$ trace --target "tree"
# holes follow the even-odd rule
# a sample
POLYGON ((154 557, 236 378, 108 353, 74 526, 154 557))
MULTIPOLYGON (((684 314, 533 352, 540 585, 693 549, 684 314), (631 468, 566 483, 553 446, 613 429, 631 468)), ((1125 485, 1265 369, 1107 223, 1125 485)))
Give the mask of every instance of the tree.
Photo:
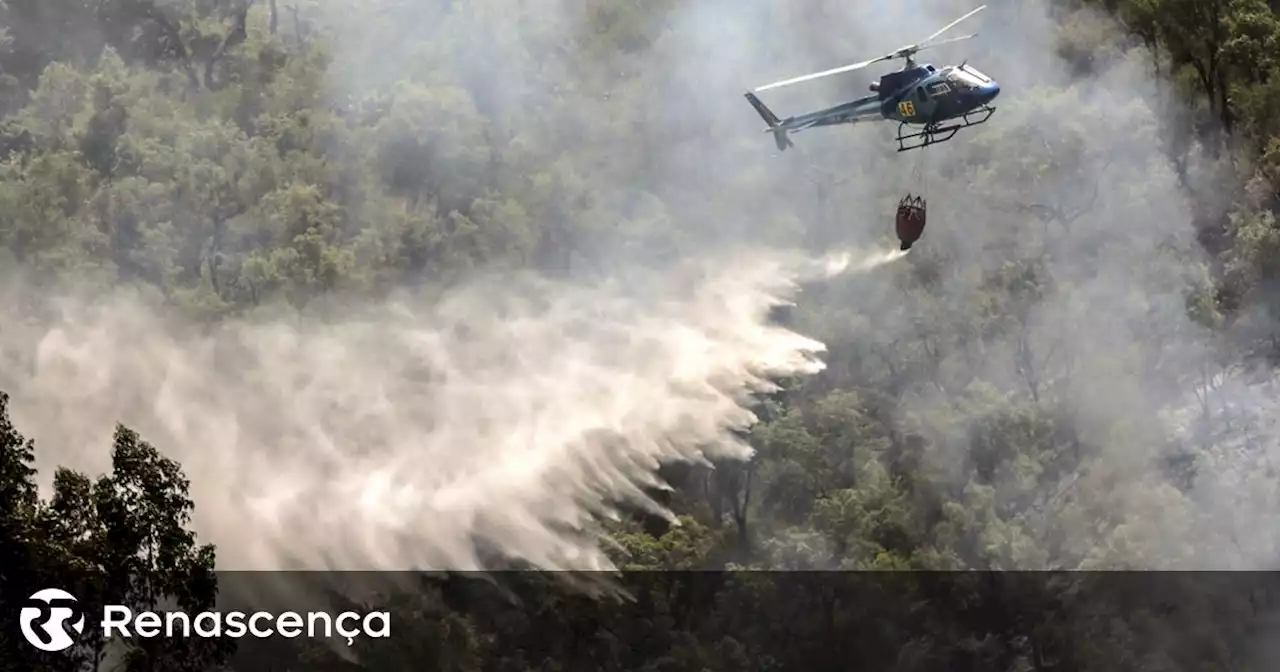
MULTIPOLYGON (((758 452, 750 462, 660 467, 675 491, 655 496, 681 524, 633 511, 611 526, 613 559, 628 570, 1112 568, 1256 562, 1280 546, 1267 524, 1280 482, 1268 450, 1267 408, 1247 392, 1242 370, 1273 378, 1279 357, 1280 21, 1264 0, 1079 0, 991 5, 984 19, 1001 44, 965 43, 1003 81, 1036 84, 1007 99, 995 119, 926 154, 899 158, 874 129, 815 131, 800 155, 765 158, 751 116, 731 112, 743 72, 800 69, 911 24, 883 11, 852 21, 839 2, 722 9, 712 23, 685 4, 592 0, 578 17, 536 3, 373 0, 360 8, 313 2, 0 0, 0 265, 30 274, 37 304, 63 284, 143 288, 160 298, 167 320, 211 328, 239 324, 243 314, 289 321, 340 302, 377 303, 396 289, 441 296, 479 272, 530 270, 578 279, 738 246, 833 251, 887 241, 892 204, 927 178, 932 216, 928 236, 907 256, 873 270, 808 284, 785 325, 826 343, 826 370, 774 394, 745 438, 758 452), (793 159, 821 173, 807 181, 793 159)), ((1056 585, 991 587, 977 577, 838 586, 825 576, 787 583, 749 573, 698 580, 657 573, 629 575, 640 596, 635 606, 610 609, 533 580, 519 590, 531 606, 523 612, 450 582, 386 599, 414 613, 411 640, 354 647, 366 669, 403 657, 435 657, 458 669, 741 669, 770 656, 781 669, 821 669, 832 657, 870 651, 909 669, 1156 668, 1172 657, 1225 667, 1222 643, 1240 634, 1211 622, 1161 653, 1138 642, 1161 612, 1131 593, 1090 605, 1056 585)), ((34 445, 5 422, 0 427, 0 596, 16 605, 29 585, 73 585, 88 600, 117 600, 145 610, 173 599, 193 610, 212 603, 214 554, 187 530, 193 506, 182 470, 128 428, 116 428, 112 472, 98 479, 60 468, 48 502, 35 491, 34 445)), ((225 653, 192 644, 139 640, 126 647, 132 669, 199 665, 225 653)), ((267 661, 339 670, 358 666, 326 648, 284 644, 267 661)), ((23 650, 13 662, 29 670, 58 661, 23 650)), ((0 614, 0 645, 15 633, 12 608, 0 614)), ((1243 614, 1255 606, 1223 600, 1224 613, 1243 614)))
MULTIPOLYGON (((164 457, 129 428, 118 426, 114 437, 112 474, 93 481, 84 475, 62 467, 55 474, 52 499, 40 501, 35 484, 35 442, 18 434, 8 418, 8 395, 0 392, 0 497, 5 506, 0 516, 0 552, 5 560, 0 590, 4 623, 10 626, 0 636, 0 646, 18 657, 5 656, 4 665, 30 665, 44 669, 79 669, 82 664, 98 665, 108 653, 109 643, 102 641, 95 614, 106 604, 126 605, 136 613, 174 607, 192 614, 213 608, 216 597, 215 552, 211 545, 197 545, 194 534, 186 528, 194 505, 188 496, 188 481, 177 463, 164 457), (44 587, 60 587, 87 604, 85 631, 69 655, 45 654, 18 641, 16 617, 29 595, 44 587)), ((196 638, 136 638, 123 643, 122 659, 125 670, 203 670, 226 659, 233 650, 229 641, 196 638)))
POLYGON ((9 395, 0 391, 0 601, 5 607, 0 613, 0 650, 16 653, 15 657, 6 656, 0 662, 0 669, 9 670, 33 669, 40 659, 33 648, 25 646, 18 625, 19 605, 24 603, 32 587, 42 585, 38 516, 41 504, 34 479, 37 471, 30 465, 35 461, 35 442, 20 435, 10 421, 8 409, 9 395))

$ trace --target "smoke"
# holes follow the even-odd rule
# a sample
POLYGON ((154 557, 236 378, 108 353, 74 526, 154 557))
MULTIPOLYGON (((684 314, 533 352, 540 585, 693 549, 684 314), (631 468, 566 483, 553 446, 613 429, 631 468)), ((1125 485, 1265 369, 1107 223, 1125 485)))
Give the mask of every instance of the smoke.
MULTIPOLYGON (((641 488, 662 486, 654 476, 660 462, 749 457, 750 449, 730 431, 753 423, 749 394, 773 389, 772 377, 811 374, 821 369, 822 344, 768 322, 769 309, 788 300, 799 280, 840 270, 796 257, 742 254, 685 264, 675 272, 631 277, 628 282, 588 288, 523 277, 480 280, 430 304, 409 297, 332 322, 306 318, 232 321, 209 335, 173 322, 137 294, 64 295, 47 305, 53 312, 0 327, 0 388, 12 392, 14 422, 39 441, 41 463, 97 471, 108 470, 107 449, 114 422, 124 422, 181 464, 192 479, 198 533, 219 546, 220 568, 480 569, 477 545, 554 570, 607 568, 592 521, 624 502, 664 513, 641 488)), ((6 315, 19 315, 40 295, 11 282, 1 305, 6 315)))
MULTIPOLYGON (((285 26, 283 44, 323 39, 332 55, 327 94, 335 105, 359 105, 367 94, 391 94, 392 120, 415 122, 378 128, 389 145, 401 134, 434 133, 438 145, 463 149, 432 155, 431 170, 464 183, 496 155, 510 172, 541 171, 580 187, 594 207, 581 218, 600 222, 606 233, 576 243, 609 269, 588 284, 525 276, 486 279, 453 289, 441 302, 406 295, 390 305, 350 305, 339 320, 282 313, 224 323, 211 333, 177 318, 151 297, 122 291, 103 294, 5 280, 3 309, 26 319, 0 324, 0 388, 11 393, 14 421, 38 441, 45 481, 56 464, 94 473, 108 470, 111 427, 124 422, 181 464, 192 480, 196 529, 218 545, 221 568, 476 568, 483 547, 554 569, 605 566, 594 522, 622 502, 664 513, 641 489, 663 487, 654 474, 661 461, 749 457, 749 450, 732 431, 752 423, 748 394, 772 388, 771 378, 817 373, 822 343, 768 323, 770 308, 788 302, 799 282, 874 269, 902 254, 849 249, 825 256, 758 246, 759 235, 738 242, 754 253, 721 253, 725 239, 768 229, 752 207, 770 202, 766 190, 749 199, 716 197, 717 186, 745 196, 744 171, 727 170, 726 137, 716 118, 737 119, 727 127, 756 130, 751 116, 705 95, 689 100, 711 134, 701 142, 666 94, 711 81, 738 94, 733 78, 711 78, 732 65, 713 44, 701 75, 686 64, 667 76, 661 66, 610 51, 619 40, 660 59, 685 60, 691 47, 680 27, 646 45, 658 22, 685 20, 668 8, 599 10, 548 1, 519 3, 373 3, 356 13, 346 1, 300 5, 285 26), (648 231, 698 239, 671 260, 670 245, 635 246, 625 219, 649 219, 648 231), (692 146, 705 149, 695 164, 676 170, 692 146), (616 112, 631 107, 641 133, 616 112)), ((768 165, 756 163, 758 177, 770 180, 768 165)), ((774 241, 796 242, 779 228, 774 241)))
MULTIPOLYGON (((1221 191, 1201 161, 1174 166, 1162 145, 1169 92, 1148 73, 1149 55, 1115 49, 1069 64, 1062 43, 1114 23, 1086 12, 1056 17, 1047 2, 995 2, 955 33, 979 32, 977 39, 926 52, 935 64, 966 60, 1002 83, 992 121, 915 156, 894 153, 893 123, 817 129, 796 136, 797 149, 778 155, 741 93, 756 85, 875 56, 923 37, 974 7, 969 2, 655 3, 365 3, 319 2, 333 30, 329 95, 338 103, 414 85, 426 93, 395 98, 404 140, 430 134, 441 149, 428 173, 469 187, 496 156, 508 186, 551 183, 565 192, 541 212, 569 211, 578 227, 562 236, 609 270, 591 287, 523 278, 459 288, 440 305, 407 299, 336 323, 303 318, 237 322, 204 337, 130 297, 67 300, 60 315, 26 326, 3 324, 4 384, 14 395, 16 419, 41 441, 43 460, 101 471, 111 422, 127 422, 184 464, 195 481, 198 521, 233 567, 273 566, 291 552, 313 565, 471 567, 475 540, 553 568, 600 564, 588 513, 607 513, 613 499, 653 505, 641 492, 658 460, 747 455, 728 430, 750 421, 742 396, 769 376, 815 372, 822 342, 847 364, 831 385, 896 389, 904 428, 936 439, 928 459, 956 471, 956 492, 966 483, 967 436, 989 408, 952 420, 984 388, 1004 402, 1065 409, 1094 466, 1078 479, 1020 485, 1020 473, 990 485, 1001 492, 1036 489, 1042 539, 1060 538, 1070 563, 1115 540, 1092 528, 1097 519, 1139 520, 1162 536, 1128 566, 1254 567, 1276 561, 1265 525, 1275 484, 1254 467, 1275 442, 1228 439, 1159 418, 1188 408, 1187 397, 1211 395, 1214 407, 1260 409, 1266 394, 1215 383, 1227 368, 1204 374, 1208 336, 1187 317, 1185 290, 1200 265, 1185 182, 1204 194, 1221 191), (906 190, 928 196, 931 226, 909 255, 800 255, 766 252, 725 260, 723 245, 844 250, 889 239, 894 205, 906 190), (884 273, 834 279, 797 334, 767 324, 765 315, 804 276, 822 277, 827 269, 870 270, 896 260, 884 273), (1160 466, 1174 445, 1215 441, 1192 484, 1175 486, 1160 466), (1252 475, 1244 498, 1236 474, 1252 475), (1244 551, 1229 536, 1259 541, 1244 551)), ((782 116, 849 100, 883 69, 874 68, 763 97, 782 116)), ((987 558, 994 567, 1052 567, 1068 560, 1037 556, 987 558)))
MULTIPOLYGON (((696 141, 663 153, 669 191, 697 203, 694 192, 736 195, 704 200, 719 212, 741 212, 749 239, 796 234, 820 245, 888 237, 895 201, 908 191, 928 197, 930 229, 899 267, 878 276, 833 282, 819 305, 805 306, 797 328, 826 343, 842 365, 831 367, 827 385, 898 390, 901 429, 932 438, 927 469, 954 475, 943 498, 955 499, 974 478, 970 450, 976 431, 1005 414, 1041 413, 1075 438, 1060 445, 1031 445, 1007 435, 1009 453, 1036 453, 1051 462, 1075 449, 1089 451, 1078 471, 1032 478, 1012 467, 989 482, 1007 515, 1026 534, 1033 553, 994 548, 972 561, 997 567, 1270 568, 1280 559, 1280 546, 1267 521, 1274 511, 1276 435, 1262 420, 1277 403, 1273 391, 1246 382, 1240 360, 1188 315, 1188 301, 1212 262, 1195 241, 1193 201, 1209 209, 1231 197, 1222 165, 1196 147, 1171 147, 1166 138, 1182 134, 1176 109, 1186 106, 1174 86, 1153 76, 1150 54, 1125 44, 1115 20, 1088 9, 1070 10, 1049 2, 1000 2, 953 30, 954 36, 976 31, 979 38, 922 53, 919 59, 941 65, 963 60, 1001 81, 1003 92, 991 121, 917 155, 893 153, 893 123, 819 129, 795 135, 796 150, 776 155, 740 94, 753 86, 876 56, 924 37, 977 5, 967 2, 748 4, 707 0, 682 6, 655 61, 673 73, 661 99, 682 101, 664 117, 673 128, 694 130, 701 119, 717 119, 706 150, 696 141), (709 174, 697 170, 708 155, 719 168, 709 174), (1112 529, 1098 529, 1097 520, 1128 521, 1112 529)), ((779 116, 814 110, 862 95, 880 68, 762 94, 779 116)))

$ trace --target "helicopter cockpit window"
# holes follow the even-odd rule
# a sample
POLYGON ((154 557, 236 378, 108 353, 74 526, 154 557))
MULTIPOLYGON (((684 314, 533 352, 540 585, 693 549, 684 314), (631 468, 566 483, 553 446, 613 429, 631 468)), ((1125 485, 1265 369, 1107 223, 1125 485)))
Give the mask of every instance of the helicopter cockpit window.
POLYGON ((991 82, 991 79, 971 66, 966 64, 960 69, 965 73, 972 76, 984 84, 991 82))
POLYGON ((948 83, 957 89, 962 90, 970 90, 979 88, 982 84, 980 80, 967 71, 959 69, 954 69, 949 72, 947 77, 948 83))

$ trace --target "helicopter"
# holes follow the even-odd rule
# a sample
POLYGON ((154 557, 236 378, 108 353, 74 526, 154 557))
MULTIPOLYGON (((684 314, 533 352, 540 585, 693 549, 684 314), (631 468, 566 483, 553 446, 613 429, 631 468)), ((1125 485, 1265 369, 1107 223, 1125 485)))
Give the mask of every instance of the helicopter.
POLYGON ((755 88, 758 92, 861 69, 878 62, 901 58, 905 60, 904 68, 883 75, 870 85, 871 95, 818 111, 780 119, 752 92, 745 93, 746 98, 768 125, 764 132, 773 133, 778 151, 794 146, 788 135, 809 128, 870 121, 890 120, 899 122, 898 137, 899 152, 922 148, 950 140, 960 129, 985 123, 997 109, 989 105, 1000 93, 999 84, 964 61, 959 64, 936 68, 931 63, 917 64, 912 57, 921 50, 976 37, 976 33, 931 43, 937 37, 986 8, 983 4, 917 44, 906 46, 884 56, 755 88), (922 127, 920 131, 904 135, 903 131, 913 126, 922 127), (919 139, 918 144, 906 144, 919 139))

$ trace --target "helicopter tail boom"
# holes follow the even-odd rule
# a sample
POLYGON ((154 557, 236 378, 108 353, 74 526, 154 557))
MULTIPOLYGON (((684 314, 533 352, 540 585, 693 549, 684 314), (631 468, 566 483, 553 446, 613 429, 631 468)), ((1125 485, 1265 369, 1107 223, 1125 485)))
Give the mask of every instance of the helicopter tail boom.
POLYGON ((745 94, 748 101, 769 127, 765 132, 772 132, 774 136, 776 145, 779 151, 784 151, 788 148, 794 146, 793 142, 787 137, 788 129, 782 125, 782 121, 751 92, 745 94))

